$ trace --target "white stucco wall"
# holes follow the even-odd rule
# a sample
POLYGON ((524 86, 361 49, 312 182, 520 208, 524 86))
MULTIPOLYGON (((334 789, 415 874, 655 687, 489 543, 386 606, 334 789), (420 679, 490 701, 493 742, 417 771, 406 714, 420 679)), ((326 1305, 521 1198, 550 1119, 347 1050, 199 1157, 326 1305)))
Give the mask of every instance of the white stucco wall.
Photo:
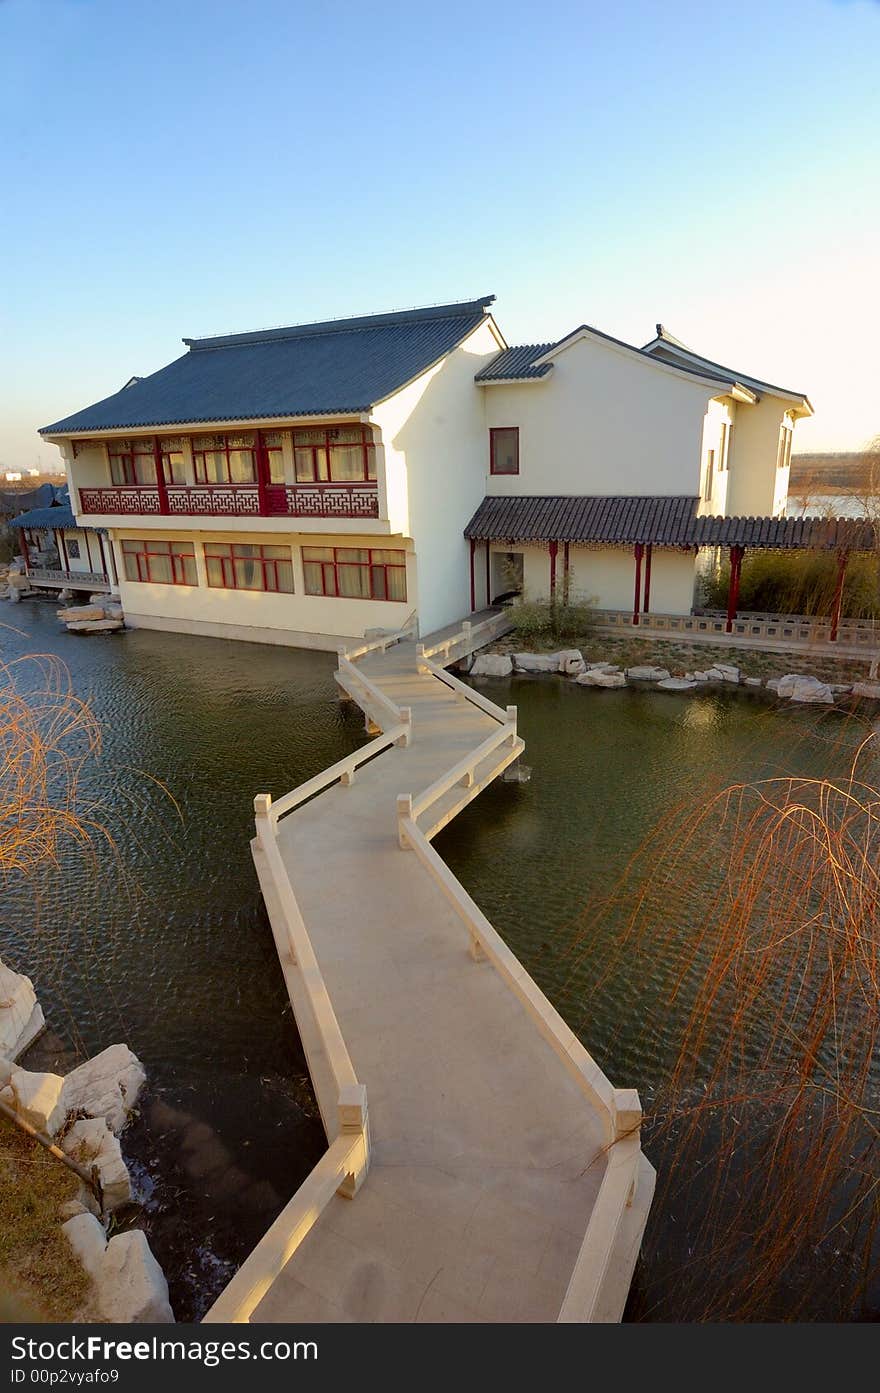
POLYGON ((382 431, 391 528, 413 539, 419 572, 419 619, 422 635, 459 619, 470 610, 469 553, 462 531, 484 496, 488 451, 488 434, 482 394, 474 385, 474 374, 499 351, 498 341, 488 322, 480 326, 436 367, 374 410, 373 419, 382 431))
MULTIPOLYGON (((209 633, 225 629, 230 637, 269 641, 297 641, 302 636, 312 636, 317 647, 333 647, 335 638, 361 637, 366 629, 400 627, 416 606, 418 581, 414 555, 403 547, 407 560, 407 602, 389 602, 305 595, 301 546, 340 545, 376 547, 376 537, 344 538, 303 534, 293 537, 288 533, 243 535, 239 532, 192 533, 186 538, 194 543, 199 585, 195 587, 127 581, 120 543, 125 538, 139 538, 145 534, 137 528, 113 530, 114 550, 126 622, 184 632, 209 633), (294 594, 282 594, 213 588, 207 585, 203 546, 205 542, 251 542, 292 547, 294 594)), ((163 534, 169 540, 181 540, 181 531, 174 529, 163 534)), ((151 530, 150 537, 163 536, 151 530)))
POLYGON ((727 497, 727 513, 732 516, 776 516, 784 511, 788 485, 788 469, 777 469, 780 428, 787 417, 789 403, 765 393, 757 404, 741 406, 737 413, 734 452, 727 497))
MULTIPOLYGON (((587 602, 600 609, 632 610, 634 601, 635 579, 634 548, 590 547, 571 546, 569 555, 570 575, 569 595, 572 602, 587 602)), ((651 563, 650 613, 687 614, 692 608, 695 573, 695 558, 693 552, 654 548, 651 563)), ((550 592, 550 561, 547 547, 527 546, 510 550, 522 550, 524 565, 524 600, 547 600, 550 592)), ((557 597, 561 599, 563 582, 563 549, 561 544, 557 556, 557 597)), ((642 571, 642 602, 644 598, 645 563, 643 558, 642 571)))
POLYGON ((480 388, 485 398, 487 427, 518 426, 520 433, 520 473, 512 476, 491 476, 488 471, 488 439, 484 459, 486 492, 493 495, 569 494, 697 495, 699 488, 704 419, 713 390, 634 352, 600 341, 578 340, 555 358, 551 376, 539 382, 480 388))
POLYGON ((709 401, 703 426, 698 513, 702 515, 722 516, 726 513, 729 488, 730 469, 720 467, 725 463, 723 443, 724 427, 727 427, 729 441, 726 464, 730 463, 736 438, 734 429, 737 417, 738 404, 727 397, 709 401), (710 449, 714 454, 713 485, 710 498, 706 498, 705 484, 710 449))

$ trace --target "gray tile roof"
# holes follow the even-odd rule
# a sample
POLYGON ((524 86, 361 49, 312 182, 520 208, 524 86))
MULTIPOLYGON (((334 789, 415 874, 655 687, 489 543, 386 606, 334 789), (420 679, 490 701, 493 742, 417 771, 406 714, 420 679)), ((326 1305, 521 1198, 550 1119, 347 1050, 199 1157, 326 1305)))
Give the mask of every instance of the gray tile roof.
POLYGON ((25 512, 10 520, 10 526, 18 528, 50 529, 55 528, 74 528, 78 526, 68 503, 63 505, 37 508, 25 512))
POLYGON ((586 544, 630 545, 638 542, 666 546, 743 546, 770 549, 820 548, 824 549, 873 550, 876 544, 873 524, 861 519, 696 517, 698 498, 690 496, 608 496, 527 496, 486 497, 466 527, 464 536, 472 540, 546 543, 552 540, 586 544))
POLYGON ((494 297, 488 295, 477 300, 436 307, 212 338, 184 340, 190 349, 184 356, 146 378, 134 379, 114 395, 45 427, 41 433, 54 434, 148 427, 206 421, 251 420, 315 414, 365 412, 441 360, 484 320, 494 297))
POLYGON ((475 375, 475 382, 493 382, 509 380, 539 379, 550 374, 552 364, 533 366, 534 360, 540 357, 554 347, 553 343, 538 344, 508 347, 475 375))

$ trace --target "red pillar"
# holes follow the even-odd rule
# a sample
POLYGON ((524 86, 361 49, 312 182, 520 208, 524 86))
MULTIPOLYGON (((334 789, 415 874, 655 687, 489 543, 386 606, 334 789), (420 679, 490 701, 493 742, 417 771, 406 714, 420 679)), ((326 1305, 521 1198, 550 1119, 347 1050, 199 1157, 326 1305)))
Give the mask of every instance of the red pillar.
POLYGON ((635 566, 635 582, 633 616, 632 623, 638 626, 641 600, 641 592, 642 562, 644 550, 644 546, 640 543, 636 543, 634 548, 635 566))
POLYGON ((110 578, 104 545, 102 532, 98 532, 99 549, 101 558, 102 570, 105 580, 109 582, 110 578))
POLYGON ((841 612, 846 570, 849 553, 843 549, 838 556, 838 574, 833 606, 830 636, 830 641, 837 641, 841 612))
POLYGON ((730 556, 731 572, 729 589, 726 628, 726 632, 730 633, 736 618, 739 594, 741 566, 744 553, 744 547, 735 545, 730 547, 730 556))
POLYGON ((470 556, 470 608, 472 613, 475 612, 475 541, 471 538, 469 542, 470 556))
POLYGON ((30 560, 25 528, 20 528, 20 542, 22 555, 25 565, 25 572, 28 573, 30 569, 30 560))
POLYGON ((164 476, 161 447, 159 437, 154 437, 153 446, 154 458, 160 514, 165 515, 169 514, 169 508, 166 482, 164 476))
POLYGON ((652 544, 647 544, 645 548, 644 596, 642 610, 643 614, 648 614, 650 610, 650 596, 652 553, 652 544))
POLYGON ((486 577, 486 600, 487 608, 491 603, 491 554, 489 541, 487 539, 485 551, 486 577))
POLYGON ((260 515, 269 516, 269 468, 268 453, 265 447, 263 436, 263 432, 258 430, 256 434, 256 445, 255 454, 258 492, 258 504, 260 515))
POLYGON ((551 604, 555 603, 556 593, 556 565, 558 549, 558 541, 551 541, 549 545, 550 569, 550 598, 551 604))
POLYGON ((570 565, 569 542, 565 541, 563 545, 563 605, 568 606, 570 598, 570 565))

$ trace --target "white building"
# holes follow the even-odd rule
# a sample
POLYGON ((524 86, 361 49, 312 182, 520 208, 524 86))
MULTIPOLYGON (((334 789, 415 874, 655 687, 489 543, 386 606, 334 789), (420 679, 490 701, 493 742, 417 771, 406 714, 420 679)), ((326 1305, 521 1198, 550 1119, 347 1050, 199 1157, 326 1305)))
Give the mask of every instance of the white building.
POLYGON ((636 580, 635 612, 687 613, 692 603, 700 517, 783 513, 794 423, 812 410, 806 397, 730 371, 691 352, 662 330, 641 350, 583 325, 555 344, 508 347, 484 297, 468 303, 190 341, 179 360, 40 432, 63 450, 76 518, 108 535, 128 624, 329 649, 372 628, 398 628, 414 616, 425 634, 516 587, 533 597, 548 596, 559 585, 611 609, 631 607, 636 580))

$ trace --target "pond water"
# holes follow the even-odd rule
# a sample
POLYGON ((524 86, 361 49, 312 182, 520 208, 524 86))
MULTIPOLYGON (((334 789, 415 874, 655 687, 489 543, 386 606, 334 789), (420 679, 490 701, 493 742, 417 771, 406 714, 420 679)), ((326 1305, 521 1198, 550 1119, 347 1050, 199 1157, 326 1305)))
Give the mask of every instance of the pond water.
MULTIPOLYGON (((87 772, 81 793, 112 834, 112 845, 98 838, 88 853, 69 848, 56 872, 5 887, 0 923, 0 954, 33 977, 53 1032, 43 1051, 88 1053, 124 1039, 145 1062, 150 1082, 140 1116, 126 1134, 125 1150, 136 1159, 151 1242, 169 1274, 178 1319, 198 1317, 296 1188, 323 1149, 323 1135, 248 850, 254 792, 282 794, 365 740, 360 713, 336 698, 333 655, 144 631, 81 638, 59 630, 52 603, 26 602, 4 610, 0 652, 5 660, 29 653, 55 653, 68 666, 77 695, 89 698, 103 726, 103 751, 87 772)), ((648 975, 615 954, 615 916, 593 912, 652 828, 720 783, 798 769, 818 774, 843 767, 864 729, 814 711, 776 712, 761 701, 725 694, 595 693, 558 680, 519 678, 486 685, 493 701, 517 703, 531 780, 495 784, 437 838, 437 848, 617 1084, 637 1086, 648 1103, 674 1060, 678 1023, 667 1002, 690 920, 678 916, 648 975)))

